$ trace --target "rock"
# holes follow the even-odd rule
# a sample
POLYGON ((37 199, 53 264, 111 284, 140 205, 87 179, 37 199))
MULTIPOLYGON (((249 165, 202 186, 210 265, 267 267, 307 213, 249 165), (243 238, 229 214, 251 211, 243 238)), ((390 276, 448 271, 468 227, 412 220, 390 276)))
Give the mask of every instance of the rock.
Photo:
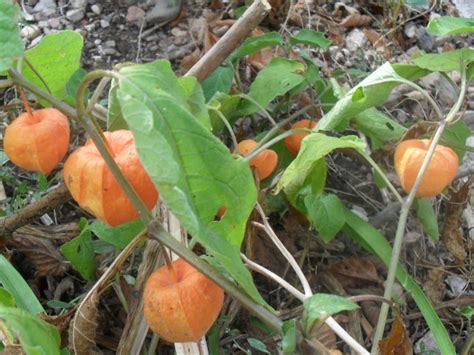
POLYGON ((107 21, 102 19, 101 21, 100 19, 100 24, 101 28, 106 28, 110 26, 110 22, 107 21))
POLYGON ((85 13, 84 10, 80 9, 71 9, 73 10, 68 10, 66 14, 66 18, 71 21, 71 22, 76 23, 80 21, 84 18, 85 13))
POLYGON ((91 10, 94 14, 99 15, 101 14, 102 10, 102 5, 98 4, 95 4, 91 6, 91 10))
POLYGON ((28 47, 29 48, 31 48, 35 46, 43 39, 43 35, 42 35, 40 36, 39 36, 33 39, 28 47))
POLYGON ((363 31, 359 29, 355 29, 350 32, 349 33, 346 38, 346 48, 350 51, 354 51, 358 49, 358 48, 362 48, 367 42, 368 41, 367 37, 363 31))
POLYGON ((458 274, 451 274, 446 277, 446 282, 449 287, 451 292, 447 291, 451 298, 452 297, 455 298, 464 295, 474 294, 474 292, 466 290, 467 282, 467 280, 462 277, 457 275, 458 274))
POLYGON ((96 28, 96 22, 95 22, 88 24, 84 26, 84 29, 88 32, 93 32, 96 28))
POLYGON ((428 353, 434 355, 441 355, 441 353, 432 332, 430 331, 429 331, 419 340, 415 343, 414 350, 415 354, 426 354, 428 353))
POLYGON ((146 21, 152 23, 158 24, 167 22, 172 20, 177 17, 181 9, 182 0, 160 0, 146 15, 146 21))
POLYGON ((404 31, 405 35, 409 38, 415 38, 416 36, 416 26, 414 22, 410 22, 405 26, 404 31))
POLYGON ((138 26, 142 26, 145 20, 145 11, 141 8, 137 6, 130 6, 127 11, 126 21, 130 23, 134 23, 138 25, 138 26))
POLYGON ((21 29, 21 36, 26 39, 31 40, 35 39, 37 37, 41 34, 41 30, 39 26, 37 25, 28 25, 21 29))
POLYGON ((55 0, 40 0, 35 6, 33 9, 33 12, 36 13, 42 12, 46 12, 49 10, 53 10, 55 11, 57 7, 56 2, 55 0))
POLYGON ((417 43, 420 48, 426 51, 430 51, 432 50, 434 46, 434 42, 433 38, 429 35, 424 27, 420 25, 420 26, 417 27, 416 31, 417 43))
POLYGON ((452 0, 452 2, 458 10, 460 17, 473 18, 474 16, 474 2, 469 0, 452 0))
POLYGON ((70 7, 73 9, 80 9, 85 10, 86 7, 88 2, 86 1, 88 0, 70 0, 70 7))
POLYGON ((111 48, 115 48, 116 44, 117 43, 113 40, 107 40, 104 44, 105 47, 111 48))
POLYGON ((48 19, 48 24, 51 28, 56 29, 60 28, 61 24, 60 19, 58 18, 53 18, 49 20, 48 19))
POLYGON ((121 6, 129 6, 137 4, 139 2, 136 0, 120 0, 118 2, 120 7, 121 6))
POLYGON ((180 37, 187 36, 187 31, 184 31, 178 27, 173 27, 171 31, 171 34, 176 37, 180 37))
POLYGON ((42 21, 38 21, 37 26, 42 29, 47 28, 45 27, 49 27, 49 25, 48 21, 44 20, 40 20, 42 21))

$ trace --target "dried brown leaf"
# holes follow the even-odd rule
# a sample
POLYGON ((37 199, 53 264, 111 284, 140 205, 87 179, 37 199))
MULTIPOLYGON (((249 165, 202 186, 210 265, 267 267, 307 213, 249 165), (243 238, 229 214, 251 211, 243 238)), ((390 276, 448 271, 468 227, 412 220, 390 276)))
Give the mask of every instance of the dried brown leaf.
POLYGON ((49 275, 56 276, 61 276, 70 269, 70 264, 66 260, 58 251, 55 245, 50 240, 36 237, 24 234, 15 234, 8 242, 9 245, 15 248, 29 259, 35 265, 38 276, 45 276, 49 275))
POLYGON ((440 268, 429 269, 427 276, 427 279, 424 284, 423 287, 430 299, 436 304, 442 301, 444 297, 446 286, 444 282, 445 275, 445 271, 440 268))
POLYGON ((385 355, 409 355, 413 353, 412 345, 408 334, 405 326, 398 311, 397 310, 396 316, 389 335, 385 338, 380 341, 379 346, 380 354, 385 355))
POLYGON ((458 261, 462 263, 465 261, 466 255, 465 247, 461 230, 462 214, 469 197, 469 191, 472 180, 471 178, 456 192, 451 195, 450 200, 446 202, 446 209, 442 234, 442 240, 445 246, 458 261))
POLYGON ((209 28, 205 31, 204 42, 204 53, 208 52, 212 47, 219 39, 209 28))
POLYGON ((436 128, 437 128, 437 124, 433 122, 425 121, 421 121, 410 127, 404 134, 401 139, 401 141, 402 141, 410 139, 415 139, 429 133, 433 133, 436 128))
POLYGON ((341 26, 346 28, 350 28, 369 25, 372 21, 372 19, 370 16, 358 14, 359 13, 354 13, 349 15, 342 20, 340 24, 341 26))
POLYGON ((75 354, 98 354, 100 353, 96 347, 95 336, 96 338, 97 322, 97 315, 98 309, 97 309, 99 297, 96 291, 87 296, 89 296, 85 302, 81 303, 77 310, 69 329, 69 347, 73 350, 75 354))
POLYGON ((350 257, 329 266, 328 270, 333 276, 337 278, 344 288, 356 287, 370 283, 378 282, 379 278, 376 267, 374 265, 370 260, 357 257, 350 257))
POLYGON ((192 66, 198 62, 201 56, 201 50, 197 47, 196 50, 182 59, 181 65, 181 69, 183 72, 187 72, 192 66))
POLYGON ((320 327, 314 326, 311 331, 307 336, 300 344, 300 348, 304 354, 315 354, 327 353, 333 351, 337 351, 337 339, 335 334, 327 325, 323 323, 320 327))
POLYGON ((378 32, 372 29, 363 29, 363 31, 367 38, 370 43, 377 48, 380 47, 386 46, 387 45, 387 41, 377 33, 378 32))

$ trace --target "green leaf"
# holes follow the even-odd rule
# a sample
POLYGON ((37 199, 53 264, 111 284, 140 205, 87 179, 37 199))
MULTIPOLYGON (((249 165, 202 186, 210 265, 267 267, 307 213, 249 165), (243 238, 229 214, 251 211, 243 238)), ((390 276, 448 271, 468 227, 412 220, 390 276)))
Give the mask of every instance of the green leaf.
POLYGON ((51 355, 60 354, 60 337, 57 328, 51 325, 45 321, 19 308, 7 307, 0 305, 0 327, 7 338, 12 343, 18 338, 23 351, 28 355, 51 355))
MULTIPOLYGON (((422 290, 401 265, 397 267, 396 277, 400 283, 413 298, 426 321, 435 338, 441 353, 448 355, 452 355, 456 354, 453 344, 447 331, 427 297, 422 290)), ((346 221, 343 231, 367 250, 377 256, 388 266, 391 260, 392 250, 389 243, 379 231, 345 207, 346 221)))
POLYGON ((229 60, 233 62, 243 57, 257 52, 264 48, 279 45, 283 42, 282 41, 281 36, 276 32, 269 32, 264 34, 256 36, 248 37, 242 44, 239 48, 238 48, 230 55, 229 60))
POLYGON ((296 36, 289 36, 289 40, 292 45, 299 44, 304 44, 312 46, 317 48, 328 49, 332 42, 326 37, 324 33, 310 29, 301 29, 296 36))
POLYGON ((18 307, 33 314, 42 313, 44 309, 29 286, 23 278, 4 256, 0 254, 0 282, 3 286, 14 298, 18 307))
POLYGON ((329 242, 333 240, 337 233, 341 230, 345 223, 344 209, 343 205, 337 196, 333 194, 319 195, 310 194, 304 200, 309 220, 319 233, 325 242, 329 242))
POLYGON ((439 240, 438 220, 433 208, 431 199, 425 198, 415 199, 416 214, 418 219, 422 225, 424 230, 432 240, 436 241, 439 240))
MULTIPOLYGON (((90 226, 86 225, 81 228, 81 232, 78 236, 61 246, 60 249, 61 253, 70 261, 75 270, 79 272, 84 279, 88 280, 92 280, 95 278, 96 266, 95 254, 93 249, 90 226)), ((84 218, 82 221, 86 221, 84 218)))
MULTIPOLYGON (((63 89, 64 93, 60 95, 64 97, 63 101, 74 107, 76 106, 76 94, 78 90, 82 80, 87 73, 83 68, 78 68, 72 75, 68 81, 63 89)), ((84 93, 84 100, 88 100, 89 92, 88 88, 84 93)))
POLYGON ((365 143, 355 136, 345 136, 341 138, 332 137, 319 133, 312 133, 304 138, 302 142, 302 146, 297 157, 289 166, 285 171, 277 186, 279 192, 282 188, 290 200, 294 200, 297 194, 305 184, 308 175, 313 172, 314 167, 318 164, 318 161, 335 149, 344 148, 352 148, 361 152, 365 151, 365 143))
POLYGON ((170 77, 170 85, 177 81, 168 62, 162 60, 151 63, 120 68, 117 93, 122 113, 134 135, 138 152, 145 168, 160 192, 160 197, 172 211, 192 236, 206 248, 207 252, 215 258, 235 280, 257 302, 264 303, 254 285, 250 274, 240 259, 240 248, 243 238, 247 220, 256 201, 256 190, 250 169, 245 159, 233 157, 226 146, 201 124, 194 117, 182 104, 182 99, 166 90, 159 89, 163 77, 170 77), (214 220, 219 207, 227 207, 227 212, 219 222, 214 220))
POLYGON ((201 124, 208 129, 211 130, 211 124, 208 112, 206 106, 206 102, 202 88, 195 77, 187 76, 189 77, 182 77, 178 79, 179 83, 184 90, 185 95, 187 104, 190 111, 201 124))
POLYGON ((141 220, 137 220, 122 224, 116 227, 112 227, 96 219, 90 226, 90 231, 94 233, 98 238, 109 243, 113 245, 120 250, 124 249, 139 233, 146 228, 141 220))
POLYGON ((255 338, 248 338, 247 340, 250 346, 256 349, 260 352, 266 353, 269 354, 269 352, 267 349, 265 344, 261 341, 255 338))
POLYGON ((389 63, 385 63, 370 75, 344 95, 335 105, 319 122, 317 127, 320 130, 326 131, 334 129, 340 131, 346 128, 350 120, 360 113, 370 108, 384 103, 393 89, 405 80, 415 80, 425 75, 430 72, 410 65, 392 65, 389 63))
POLYGON ((461 59, 465 65, 469 64, 474 61, 474 50, 469 48, 463 48, 455 50, 441 53, 433 54, 425 54, 417 57, 412 61, 421 68, 428 69, 432 71, 438 71, 447 72, 455 70, 460 71, 461 65, 461 59))
POLYGON ((228 93, 232 85, 234 74, 234 69, 230 66, 220 66, 211 73, 211 75, 202 82, 202 87, 206 101, 207 102, 213 98, 215 94, 219 92, 226 94, 228 93))
MULTIPOLYGON (((304 81, 304 66, 301 62, 281 57, 274 57, 268 65, 262 70, 258 74, 251 86, 248 95, 264 108, 273 100, 277 97, 285 94, 304 81)), ((248 101, 243 101, 243 105, 237 114, 240 116, 253 114, 261 110, 256 105, 248 101)))
POLYGON ((297 339, 296 322, 293 318, 289 320, 284 322, 282 327, 283 335, 281 343, 283 355, 292 355, 296 353, 297 339))
POLYGON ((128 126, 123 116, 121 111, 120 102, 117 97, 118 84, 114 81, 111 81, 108 97, 108 101, 107 124, 107 131, 114 131, 122 129, 127 129, 128 131, 128 126))
POLYGON ((19 11, 18 10, 18 6, 11 1, 7 0, 0 0, 0 73, 11 67, 14 60, 22 56, 24 51, 17 23, 19 11))
POLYGON ((315 322, 322 317, 330 315, 343 311, 356 309, 360 307, 351 301, 339 296, 320 293, 312 296, 306 299, 303 304, 304 308, 302 319, 303 327, 306 333, 309 333, 315 322))
MULTIPOLYGON (((47 84, 53 95, 62 100, 67 97, 65 87, 69 80, 80 67, 80 61, 83 44, 83 37, 78 33, 74 31, 63 31, 45 36, 38 45, 26 52, 26 57, 39 74, 47 84)), ((31 69, 28 65, 23 65, 23 75, 30 81, 45 91, 46 88, 40 79, 31 69)), ((39 100, 45 105, 47 101, 39 100)))
POLYGON ((460 161, 462 161, 466 150, 458 147, 465 145, 467 139, 472 135, 471 131, 469 127, 464 120, 458 120, 457 122, 448 126, 444 131, 442 136, 443 144, 449 146, 458 154, 460 161))
POLYGON ((439 16, 441 17, 436 17, 430 20, 427 27, 427 31, 431 34, 440 36, 447 35, 453 35, 457 34, 474 32, 474 18, 463 18, 447 16, 439 16))
POLYGON ((230 95, 219 92, 217 92, 208 103, 209 108, 210 107, 214 109, 209 109, 209 114, 214 133, 220 133, 225 126, 221 119, 215 111, 215 109, 221 112, 231 125, 240 117, 233 115, 238 106, 241 100, 239 96, 230 95))
POLYGON ((374 149, 378 149, 384 144, 392 140, 398 140, 407 129, 389 117, 384 113, 372 107, 356 115, 352 120, 353 126, 366 135, 371 139, 372 147, 374 149))
POLYGON ((5 288, 1 288, 0 286, 0 306, 11 307, 15 307, 16 305, 15 299, 13 297, 10 292, 8 292, 5 288))

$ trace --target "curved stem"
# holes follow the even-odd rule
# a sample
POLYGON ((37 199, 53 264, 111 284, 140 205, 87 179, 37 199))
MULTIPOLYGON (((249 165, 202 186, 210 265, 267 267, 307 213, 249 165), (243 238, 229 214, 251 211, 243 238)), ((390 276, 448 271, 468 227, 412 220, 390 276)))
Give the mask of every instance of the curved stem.
POLYGON ((244 99, 249 101, 255 105, 259 110, 269 121, 273 126, 276 126, 277 125, 273 118, 271 116, 266 109, 255 100, 253 98, 246 94, 241 93, 238 96, 244 99))
POLYGON ((363 154, 363 157, 370 163, 373 168, 379 175, 393 194, 394 194, 398 201, 401 203, 403 202, 403 199, 391 182, 383 171, 373 159, 367 154, 363 154))
MULTIPOLYGON (((399 259, 406 224, 410 208, 414 200, 417 191, 423 179, 436 147, 446 126, 453 120, 460 108, 463 101, 466 90, 466 76, 464 64, 461 67, 461 76, 462 78, 460 96, 445 118, 440 124, 431 141, 430 146, 419 171, 414 185, 409 194, 402 204, 401 212, 396 232, 386 283, 384 294, 384 298, 391 300, 392 291, 399 259)), ((378 345, 383 336, 385 326, 388 313, 388 305, 384 303, 381 308, 373 342, 372 354, 378 354, 378 345)))
MULTIPOLYGON (((232 297, 240 303, 253 314, 273 329, 281 333, 282 322, 274 313, 262 306, 257 304, 245 293, 232 282, 171 236, 158 221, 154 220, 152 216, 126 179, 108 151, 107 147, 101 139, 100 135, 95 130, 95 128, 84 116, 77 120, 83 125, 96 145, 115 179, 119 182, 127 196, 130 200, 136 209, 140 211, 140 217, 148 229, 148 235, 164 245, 191 264, 198 270, 224 289, 232 297)), ((9 72, 15 82, 21 85, 37 95, 47 100, 67 115, 76 118, 76 112, 73 108, 40 89, 22 77, 16 70, 10 69, 9 72)))
POLYGON ((308 132, 312 131, 306 128, 299 128, 290 130, 284 132, 272 139, 268 142, 264 144, 258 144, 255 149, 243 158, 247 161, 249 161, 261 153, 261 152, 287 137, 300 132, 308 132))
POLYGON ((238 145, 237 139, 231 125, 223 113, 217 109, 211 107, 210 109, 214 111, 219 117, 226 127, 230 135, 234 146, 232 151, 236 150, 238 145))
POLYGON ((24 106, 29 116, 30 115, 34 120, 34 116, 27 98, 23 89, 21 86, 17 86, 17 89, 19 93, 24 106))
POLYGON ((99 101, 100 97, 108 83, 110 82, 111 78, 109 77, 103 77, 99 83, 92 96, 89 102, 85 111, 87 115, 88 114, 93 110, 97 102, 99 101))

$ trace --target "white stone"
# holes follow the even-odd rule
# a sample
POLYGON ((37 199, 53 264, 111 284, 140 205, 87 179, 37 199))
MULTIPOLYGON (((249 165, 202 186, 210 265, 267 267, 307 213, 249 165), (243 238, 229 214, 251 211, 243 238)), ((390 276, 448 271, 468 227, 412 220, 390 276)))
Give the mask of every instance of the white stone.
POLYGON ((101 28, 106 28, 110 26, 110 22, 109 22, 105 20, 100 20, 100 24, 101 28))
POLYGON ((74 9, 80 9, 84 10, 86 8, 88 0, 70 0, 70 6, 74 9))
POLYGON ((40 30, 39 26, 35 25, 29 25, 22 28, 21 32, 21 36, 26 39, 31 40, 37 37, 41 34, 41 30, 40 30))
POLYGON ((95 4, 91 6, 91 10, 94 14, 99 15, 101 14, 102 10, 102 6, 99 4, 95 4))
POLYGON ((347 35, 346 40, 346 48, 350 51, 354 51, 358 49, 358 48, 362 48, 367 42, 367 37, 363 31, 359 29, 354 29, 347 35))
POLYGON ((84 10, 80 9, 73 9, 67 11, 66 16, 67 19, 74 23, 81 21, 84 17, 85 13, 84 14, 84 10))
POLYGON ((57 1, 51 0, 40 0, 35 6, 33 9, 34 14, 35 13, 42 12, 49 10, 56 10, 57 7, 56 2, 57 1))

